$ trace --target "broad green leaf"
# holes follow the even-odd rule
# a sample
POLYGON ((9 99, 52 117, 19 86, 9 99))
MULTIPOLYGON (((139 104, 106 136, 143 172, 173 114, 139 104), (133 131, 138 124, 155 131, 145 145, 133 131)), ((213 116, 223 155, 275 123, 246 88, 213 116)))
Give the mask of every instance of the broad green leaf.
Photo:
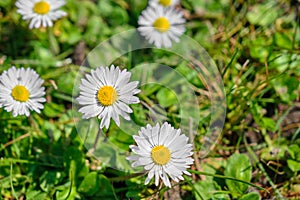
POLYGON ((58 104, 51 102, 53 103, 48 103, 44 105, 43 113, 48 117, 52 118, 60 116, 64 111, 64 105, 60 104, 58 104))
POLYGON ((161 88, 162 86, 158 84, 146 84, 148 85, 144 85, 142 88, 143 94, 144 92, 146 96, 148 96, 152 94, 161 88))
POLYGON ((94 195, 99 189, 100 185, 100 180, 99 180, 97 172, 91 172, 86 176, 79 186, 78 191, 87 195, 90 196, 94 195))
POLYGON ((264 46, 254 45, 250 48, 250 55, 253 57, 258 59, 262 62, 264 62, 267 58, 269 54, 269 48, 264 46))
POLYGON ((280 47, 287 49, 291 49, 293 47, 292 40, 289 35, 288 35, 284 33, 282 33, 276 32, 274 35, 274 39, 276 44, 280 47))
POLYGON ((31 190, 27 192, 26 193, 26 200, 30 200, 41 199, 46 199, 47 195, 48 194, 40 191, 35 190, 31 190))
POLYGON ((76 188, 73 183, 71 188, 71 182, 68 182, 63 185, 59 185, 61 186, 56 187, 56 191, 55 195, 57 200, 61 200, 59 199, 66 200, 70 200, 75 199, 76 194, 77 194, 76 188))
POLYGON ((274 131, 276 126, 276 124, 274 120, 270 118, 264 117, 262 119, 261 117, 261 122, 260 126, 261 125, 265 128, 270 131, 274 131))
POLYGON ((214 182, 210 181, 200 181, 196 183, 195 182, 194 187, 195 191, 194 192, 196 199, 197 200, 208 200, 212 198, 214 190, 215 192, 216 190, 216 189, 214 185, 214 182))
POLYGON ((276 91, 280 97, 283 101, 288 102, 295 100, 299 95, 297 92, 297 90, 299 86, 299 80, 295 77, 293 77, 287 74, 283 74, 285 75, 279 77, 279 78, 272 80, 272 83, 276 91))
POLYGON ((249 193, 244 195, 240 198, 237 200, 260 200, 261 198, 259 194, 254 192, 249 193))
POLYGON ((288 159, 287 162, 289 168, 294 172, 300 171, 300 161, 296 161, 291 159, 288 159))
POLYGON ((55 184, 56 184, 60 181, 59 176, 60 178, 61 174, 60 172, 52 171, 45 171, 41 176, 39 179, 41 189, 46 192, 48 192, 52 190, 55 184))
POLYGON ((100 197, 101 197, 105 199, 115 199, 113 188, 113 187, 107 177, 101 174, 98 175, 99 182, 99 186, 98 190, 99 188, 97 195, 95 196, 100 197))
POLYGON ((71 146, 69 147, 68 147, 64 154, 64 164, 67 171, 69 175, 69 179, 75 182, 76 184, 78 175, 79 174, 85 164, 82 153, 78 148, 71 146))
POLYGON ((57 83, 58 91, 71 95, 72 95, 73 89, 74 84, 77 73, 77 71, 71 71, 67 72, 62 76, 58 79, 57 83))
POLYGON ((277 18, 279 13, 278 10, 274 9, 274 7, 270 3, 268 4, 259 4, 255 5, 251 8, 250 12, 247 13, 246 17, 250 23, 256 25, 267 26, 275 22, 276 18, 277 18))
POLYGON ((214 199, 212 200, 218 199, 229 200, 230 198, 226 192, 222 193, 221 188, 215 181, 209 180, 203 180, 205 181, 200 181, 195 184, 194 185, 194 194, 196 198, 196 200, 209 200, 214 199))
POLYGON ((288 151, 293 159, 300 161, 300 145, 296 144, 294 144, 288 147, 288 151))
MULTIPOLYGON (((224 173, 227 176, 232 177, 243 180, 249 182, 250 182, 251 178, 252 167, 249 159, 247 155, 243 154, 233 154, 233 155, 229 157, 224 173)), ((232 192, 234 197, 236 197, 245 193, 248 187, 248 185, 238 182, 226 179, 226 183, 230 191, 232 192)))
POLYGON ((294 144, 288 147, 288 151, 291 157, 291 159, 288 159, 287 162, 289 168, 294 172, 300 171, 300 145, 296 144, 294 144))
POLYGON ((169 89, 167 88, 163 88, 159 90, 156 96, 157 96, 158 101, 160 106, 164 107, 168 107, 177 103, 177 98, 175 93, 169 89))

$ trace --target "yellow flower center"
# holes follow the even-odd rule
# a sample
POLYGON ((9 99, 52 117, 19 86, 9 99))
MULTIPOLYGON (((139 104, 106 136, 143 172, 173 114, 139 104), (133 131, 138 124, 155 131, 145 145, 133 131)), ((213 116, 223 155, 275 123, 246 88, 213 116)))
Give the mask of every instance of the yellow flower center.
POLYGON ((43 15, 43 14, 47 14, 49 12, 50 8, 50 4, 48 2, 44 1, 40 1, 36 3, 35 2, 33 10, 35 13, 43 15))
POLYGON ((113 104, 117 99, 118 95, 115 89, 111 86, 105 86, 101 87, 98 91, 97 98, 98 96, 98 101, 104 106, 109 106, 113 104))
POLYGON ((157 30, 161 32, 165 32, 169 30, 170 26, 170 24, 167 18, 163 17, 159 17, 158 20, 157 18, 153 24, 153 27, 157 30))
POLYGON ((11 94, 14 100, 22 102, 26 102, 29 98, 30 94, 26 87, 25 87, 21 85, 19 85, 15 86, 12 90, 12 93, 11 94))
POLYGON ((154 162, 159 165, 163 165, 167 164, 170 160, 171 159, 171 155, 170 150, 166 147, 162 145, 161 145, 154 147, 151 151, 151 156, 154 162))
POLYGON ((170 5, 172 1, 173 0, 159 0, 159 3, 164 6, 170 6, 170 5))

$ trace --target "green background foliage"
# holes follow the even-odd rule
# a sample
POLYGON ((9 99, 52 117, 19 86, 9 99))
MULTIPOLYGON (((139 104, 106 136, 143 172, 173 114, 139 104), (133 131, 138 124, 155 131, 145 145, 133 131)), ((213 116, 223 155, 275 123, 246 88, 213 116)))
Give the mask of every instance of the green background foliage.
MULTIPOLYGON (((133 171, 125 158, 129 151, 129 145, 135 143, 131 136, 138 133, 124 133, 112 122, 111 127, 103 133, 101 140, 103 145, 100 152, 93 153, 101 155, 102 159, 98 159, 86 148, 75 127, 77 119, 74 115, 72 108, 74 101, 72 94, 77 73, 87 53, 100 43, 114 35, 137 27, 138 16, 147 5, 147 0, 102 0, 98 1, 86 0, 68 0, 63 9, 69 15, 56 21, 53 27, 30 30, 26 21, 16 12, 15 1, 0 0, 0 73, 14 65, 18 67, 30 67, 36 70, 45 81, 47 103, 41 114, 34 113, 28 118, 21 116, 14 118, 3 109, 0 109, 0 191, 2 199, 93 199, 200 199, 204 200, 227 199, 248 200, 278 198, 300 198, 300 83, 300 54, 299 1, 275 0, 258 1, 248 0, 182 0, 180 8, 187 20, 185 34, 203 46, 216 63, 222 76, 226 92, 227 106, 227 114, 222 136, 218 142, 205 158, 199 159, 199 151, 210 120, 209 108, 210 102, 206 85, 188 63, 177 56, 159 49, 135 51, 119 58, 113 63, 129 70, 141 63, 161 63, 169 66, 182 74, 195 90, 199 103, 201 119, 194 141, 194 158, 198 160, 191 168, 192 176, 185 176, 185 181, 175 184, 172 189, 154 186, 153 181, 148 185, 144 185, 145 175, 133 171)), ((141 126, 149 123, 149 107, 162 114, 166 113, 165 118, 176 127, 179 122, 178 95, 162 86, 153 84, 143 86, 143 92, 138 96, 145 104, 133 105, 132 121, 141 126)), ((97 124, 96 118, 92 123, 97 124)))

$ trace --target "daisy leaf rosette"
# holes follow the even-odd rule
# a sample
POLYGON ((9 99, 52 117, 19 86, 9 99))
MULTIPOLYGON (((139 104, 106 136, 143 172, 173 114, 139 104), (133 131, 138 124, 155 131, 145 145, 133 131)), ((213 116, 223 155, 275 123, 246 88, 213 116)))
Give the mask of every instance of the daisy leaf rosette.
POLYGON ((120 121, 119 116, 123 116, 122 117, 127 120, 131 120, 129 114, 134 111, 128 106, 131 104, 135 104, 140 102, 139 98, 133 95, 137 95, 140 91, 137 87, 139 83, 138 81, 130 82, 131 73, 126 70, 127 69, 122 70, 117 66, 111 65, 111 67, 99 67, 94 70, 91 70, 91 74, 87 74, 81 80, 79 97, 76 99, 81 107, 78 111, 82 113, 84 119, 88 119, 97 116, 101 121, 100 126, 101 130, 104 127, 109 128, 110 122, 111 117, 119 127, 120 125, 120 121))
POLYGON ((148 184, 153 177, 155 177, 155 185, 158 186, 159 180, 160 178, 166 186, 171 187, 169 177, 176 182, 179 182, 179 180, 184 180, 183 174, 191 175, 187 170, 194 161, 191 157, 193 154, 192 148, 192 144, 188 144, 188 139, 185 135, 181 134, 181 129, 175 129, 169 124, 166 122, 160 126, 158 123, 153 127, 148 124, 145 129, 143 126, 138 133, 140 135, 134 135, 133 137, 137 145, 131 145, 130 148, 135 155, 132 155, 126 158, 132 162, 132 167, 144 166, 142 167, 149 173, 145 181, 145 184, 148 184))
POLYGON ((139 17, 138 22, 138 26, 139 24, 138 30, 142 36, 144 36, 149 43, 154 45, 158 48, 164 47, 168 48, 172 46, 172 42, 180 42, 180 37, 185 31, 185 25, 184 27, 185 20, 183 16, 182 12, 176 10, 172 7, 165 7, 158 5, 154 7, 148 6, 146 10, 142 11, 142 13, 139 17))
POLYGON ((19 115, 23 115, 30 116, 30 111, 34 110, 35 112, 40 113, 40 110, 44 108, 43 104, 41 104, 47 100, 43 97, 45 94, 45 88, 41 86, 44 82, 34 70, 29 68, 26 69, 22 68, 17 69, 14 66, 6 71, 4 71, 0 77, 0 107, 2 107, 8 112, 12 112, 13 116, 15 117, 19 115))
POLYGON ((25 20, 30 20, 29 28, 32 29, 32 28, 47 27, 52 27, 53 25, 53 21, 54 21, 67 15, 67 13, 59 9, 66 3, 65 0, 18 0, 15 4, 18 9, 17 12, 22 15, 22 19, 25 20))

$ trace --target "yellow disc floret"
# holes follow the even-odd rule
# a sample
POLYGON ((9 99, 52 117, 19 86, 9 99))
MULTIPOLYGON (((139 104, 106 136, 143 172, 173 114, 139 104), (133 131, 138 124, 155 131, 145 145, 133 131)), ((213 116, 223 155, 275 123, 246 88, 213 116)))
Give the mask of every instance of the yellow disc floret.
POLYGON ((153 24, 153 27, 157 30, 161 32, 165 32, 169 30, 170 26, 170 24, 167 18, 163 17, 158 17, 160 18, 157 18, 153 24))
POLYGON ((99 103, 100 101, 101 105, 106 106, 111 106, 116 101, 118 96, 116 90, 111 86, 104 86, 102 87, 98 90, 98 92, 97 96, 99 103))
POLYGON ((171 155, 170 150, 166 147, 162 145, 161 145, 154 147, 151 151, 151 156, 154 162, 159 165, 163 165, 167 164, 170 160, 171 159, 171 155))
POLYGON ((21 102, 25 102, 28 101, 30 94, 27 88, 21 85, 19 85, 15 86, 12 90, 12 93, 11 94, 14 100, 21 102))
POLYGON ((159 3, 164 6, 166 7, 171 5, 172 0, 159 0, 159 3))
POLYGON ((48 2, 44 1, 38 1, 40 2, 36 2, 34 5, 33 10, 35 13, 43 15, 43 14, 47 14, 50 10, 50 4, 48 2))

